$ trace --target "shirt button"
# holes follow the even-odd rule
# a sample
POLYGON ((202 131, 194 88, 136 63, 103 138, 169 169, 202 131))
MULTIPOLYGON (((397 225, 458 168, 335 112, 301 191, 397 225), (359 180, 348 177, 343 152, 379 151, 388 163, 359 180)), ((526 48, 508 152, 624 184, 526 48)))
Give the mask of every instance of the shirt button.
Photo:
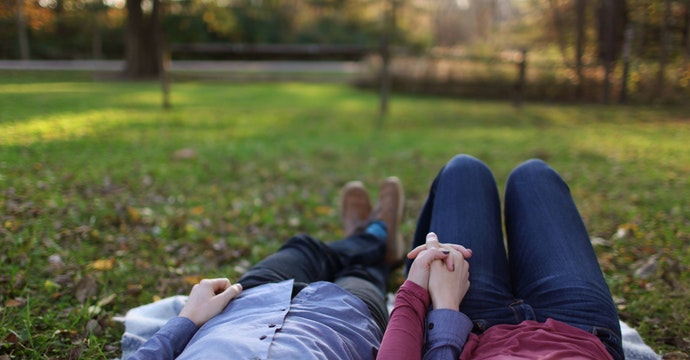
POLYGON ((429 330, 433 329, 434 327, 434 323, 429 323, 428 326, 429 330))
POLYGON ((262 335, 259 339, 262 340, 266 339, 268 337, 266 335, 262 335))

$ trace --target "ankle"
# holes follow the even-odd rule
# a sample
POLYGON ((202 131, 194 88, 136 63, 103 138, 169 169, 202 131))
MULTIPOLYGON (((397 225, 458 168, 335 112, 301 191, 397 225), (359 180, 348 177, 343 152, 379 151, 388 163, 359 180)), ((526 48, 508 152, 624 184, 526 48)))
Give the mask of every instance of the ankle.
POLYGON ((366 228, 364 232, 375 236, 376 238, 385 242, 388 236, 387 228, 385 222, 381 220, 372 220, 366 228))

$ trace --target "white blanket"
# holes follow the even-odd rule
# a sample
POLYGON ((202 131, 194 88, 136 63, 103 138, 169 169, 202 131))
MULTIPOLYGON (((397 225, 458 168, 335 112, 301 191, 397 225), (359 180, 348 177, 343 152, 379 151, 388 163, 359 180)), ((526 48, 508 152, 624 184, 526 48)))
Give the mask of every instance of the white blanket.
MULTIPOLYGON (((149 304, 132 309, 123 317, 114 319, 125 323, 125 331, 122 338, 122 359, 125 360, 140 346, 169 320, 177 315, 184 305, 187 298, 186 296, 174 296, 149 304)), ((621 321, 622 336, 624 353, 627 360, 658 360, 662 358, 652 350, 644 341, 636 330, 628 326, 625 322, 621 321)))

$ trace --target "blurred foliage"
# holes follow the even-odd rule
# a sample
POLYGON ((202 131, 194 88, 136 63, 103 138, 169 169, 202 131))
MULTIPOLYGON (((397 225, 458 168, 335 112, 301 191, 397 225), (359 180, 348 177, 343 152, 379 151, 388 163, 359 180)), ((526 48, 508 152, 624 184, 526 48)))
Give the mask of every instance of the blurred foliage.
MULTIPOLYGON (((317 43, 375 45, 379 43, 385 0, 163 0, 164 25, 169 43, 188 42, 293 43, 317 43)), ((558 44, 563 61, 573 62, 576 33, 575 0, 464 0, 440 0, 433 2, 422 0, 394 0, 396 4, 397 44, 403 46, 488 46, 499 49, 525 47, 535 50, 558 44)), ((109 57, 122 57, 125 12, 123 0, 24 0, 24 10, 28 25, 33 58, 67 57, 88 57, 93 40, 91 36, 99 29, 105 54, 109 57)), ((621 15, 634 30, 634 55, 639 58, 656 59, 661 43, 660 34, 664 19, 664 1, 632 0, 619 1, 625 14, 621 15)), ((689 17, 687 0, 672 0, 669 17, 670 50, 673 56, 683 56, 687 51, 689 17)), ((0 58, 17 58, 16 1, 2 1, 0 5, 1 45, 0 58)), ((595 58, 598 24, 597 12, 602 2, 588 0, 585 14, 586 56, 595 58)))
MULTIPOLYGON (((393 45, 408 51, 401 56, 403 63, 406 55, 425 55, 411 70, 404 66, 396 66, 403 71, 396 81, 405 88, 430 89, 434 92, 458 95, 470 94, 504 98, 516 76, 514 72, 506 72, 502 57, 505 52, 526 48, 529 52, 528 78, 535 92, 527 98, 569 100, 576 91, 580 100, 598 100, 601 96, 603 78, 601 56, 602 42, 601 27, 607 20, 600 10, 605 1, 586 1, 582 24, 584 28, 583 79, 575 68, 577 32, 576 0, 440 0, 432 2, 419 0, 163 0, 162 5, 162 22, 168 43, 319 44, 356 44, 376 49, 381 41, 384 13, 390 4, 394 4, 396 29, 393 35, 393 45), (482 64, 456 63, 453 77, 444 77, 439 81, 434 69, 419 70, 427 63, 427 57, 436 58, 439 49, 474 56, 478 54, 490 60, 482 64), (408 86, 410 75, 422 72, 431 76, 423 79, 425 86, 408 86), (478 66, 490 69, 495 64, 497 71, 481 72, 482 76, 465 80, 478 66), (557 91, 549 91, 550 86, 557 86, 557 91)), ((610 14, 622 23, 616 31, 616 40, 610 44, 618 54, 621 46, 620 27, 627 24, 633 33, 630 45, 630 73, 627 79, 630 101, 685 101, 690 84, 690 2, 683 0, 669 0, 668 13, 664 7, 665 1, 637 0, 616 0, 618 14, 610 14), (666 47, 667 56, 660 55, 666 47)), ((124 50, 124 29, 127 14, 123 8, 124 0, 23 0, 32 58, 47 59, 68 58, 122 58, 124 50)), ((4 1, 0 6, 0 58, 15 58, 19 56, 16 20, 16 2, 4 1)), ((622 62, 620 58, 613 63, 611 99, 621 92, 622 62)), ((227 54, 178 53, 178 58, 226 59, 227 54)))
MULTIPOLYGON (((328 1, 236 0, 228 1, 187 0, 183 1, 163 1, 163 25, 168 43, 193 43, 226 42, 253 44, 319 43, 328 44, 351 44, 376 46, 380 38, 381 3, 372 0, 328 1)), ((102 44, 104 56, 110 58, 122 58, 124 50, 124 31, 126 10, 120 7, 108 7, 99 2, 80 0, 25 0, 25 16, 30 20, 29 33, 32 58, 89 58, 95 40, 102 44), (93 40, 96 32, 100 33, 100 39, 93 40)), ((0 32, 0 58, 16 58, 18 53, 15 3, 3 2, 0 6, 0 24, 5 31, 0 32)), ((401 45, 418 46, 428 40, 421 36, 412 22, 402 20, 398 29, 397 40, 401 45)), ((414 10, 401 6, 401 14, 414 14, 414 10)))

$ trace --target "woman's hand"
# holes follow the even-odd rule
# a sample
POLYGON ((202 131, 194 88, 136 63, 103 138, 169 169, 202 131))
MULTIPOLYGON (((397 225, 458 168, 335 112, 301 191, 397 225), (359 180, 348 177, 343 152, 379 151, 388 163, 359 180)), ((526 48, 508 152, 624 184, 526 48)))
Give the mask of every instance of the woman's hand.
POLYGON ((204 279, 198 284, 193 286, 188 299, 179 316, 188 318, 198 327, 199 327, 218 314, 225 308, 230 301, 242 292, 242 287, 239 283, 232 285, 228 279, 224 278, 219 278, 215 279, 204 279))
POLYGON ((448 250, 442 250, 438 248, 431 248, 428 250, 423 250, 419 252, 411 266, 408 275, 407 280, 411 281, 423 288, 428 290, 428 286, 432 263, 437 263, 443 266, 443 262, 442 261, 448 258, 449 252, 448 250))
POLYGON ((408 275, 409 280, 428 290, 429 277, 432 263, 436 262, 436 260, 444 260, 438 263, 445 263, 448 271, 453 271, 454 264, 449 255, 453 250, 460 253, 465 257, 471 257, 472 252, 460 245, 452 244, 440 244, 436 233, 430 232, 426 238, 426 244, 419 246, 408 253, 407 257, 411 259, 415 259, 410 268, 408 275))
POLYGON ((450 260, 452 264, 453 270, 449 271, 446 265, 438 261, 432 263, 429 278, 428 289, 434 309, 449 309, 458 310, 460 305, 470 286, 469 275, 469 263, 459 251, 451 250, 446 263, 450 260))

